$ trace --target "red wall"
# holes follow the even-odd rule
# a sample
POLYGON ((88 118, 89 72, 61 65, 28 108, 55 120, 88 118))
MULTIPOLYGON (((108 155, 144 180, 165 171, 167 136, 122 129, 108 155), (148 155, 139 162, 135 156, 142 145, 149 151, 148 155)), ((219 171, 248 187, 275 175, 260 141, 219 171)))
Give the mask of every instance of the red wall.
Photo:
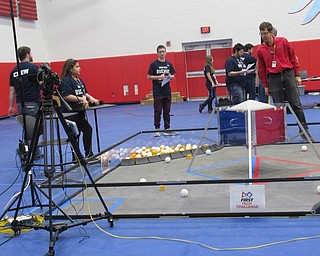
MULTIPOLYGON (((146 54, 130 56, 110 57, 79 60, 82 69, 81 76, 86 83, 90 93, 97 98, 109 103, 120 103, 137 102, 142 99, 151 91, 152 87, 151 81, 147 80, 147 72, 150 63, 157 58, 156 54, 146 54), (123 95, 123 84, 129 85, 129 95, 123 95), (134 96, 134 84, 138 84, 139 88, 139 94, 134 96)), ((186 78, 186 71, 199 71, 203 70, 205 58, 205 50, 200 51, 194 51, 186 53, 182 52, 168 52, 167 59, 172 62, 176 70, 175 80, 172 81, 172 91, 179 91, 183 97, 189 93, 189 98, 196 97, 202 97, 207 95, 207 91, 204 85, 204 77, 190 78, 186 78)), ((320 76, 320 68, 317 62, 320 57, 320 52, 318 49, 320 46, 320 40, 315 40, 292 42, 301 63, 301 70, 308 70, 308 76, 320 76)), ((8 112, 9 78, 9 74, 16 63, 0 63, 0 84, 1 88, 0 92, 2 101, 0 107, 0 116, 6 116, 8 112)), ((213 49, 212 54, 215 60, 214 65, 215 69, 224 69, 224 61, 233 53, 229 47, 222 49, 213 49)), ((304 83, 306 86, 306 90, 320 90, 320 82, 313 82, 309 81, 304 83)), ((63 62, 53 62, 51 65, 53 71, 60 74, 62 68, 63 62)), ((224 76, 218 76, 218 81, 224 84, 224 76)), ((224 90, 219 88, 218 95, 224 95, 224 90)))
MULTIPOLYGON (((95 97, 109 103, 137 102, 144 98, 146 94, 150 93, 152 89, 152 84, 150 80, 147 80, 147 74, 150 63, 158 57, 154 54, 149 55, 129 56, 114 57, 80 60, 79 61, 81 68, 81 73, 80 77, 83 79, 87 86, 88 91, 95 97), (129 89, 129 95, 124 95, 123 90, 123 85, 128 85, 129 89), (135 96, 134 89, 134 84, 138 84, 138 94, 135 96)), ((171 61, 175 67, 177 66, 176 61, 176 57, 179 62, 179 53, 167 53, 167 59, 171 61)), ((63 62, 54 62, 50 64, 53 70, 60 73, 62 68, 63 62)), ((176 80, 172 81, 172 91, 178 91, 176 80)), ((183 82, 183 77, 181 74, 179 80, 183 82)), ((185 72, 183 68, 183 75, 185 72)))
MULTIPOLYGON (((320 40, 311 40, 307 41, 291 42, 296 51, 297 56, 299 57, 300 65, 300 70, 307 70, 308 74, 308 77, 312 77, 314 76, 319 77, 320 75, 320 66, 318 61, 320 57, 320 50, 319 52, 320 44, 320 40)), ((305 89, 307 91, 320 91, 320 81, 307 81, 302 83, 306 86, 305 89)))
POLYGON ((9 104, 9 76, 11 71, 16 65, 16 63, 0 63, 0 96, 1 100, 0 109, 0 118, 1 116, 5 116, 8 114, 9 104))
MULTIPOLYGON (((206 52, 205 50, 199 50, 195 51, 192 51, 184 53, 185 57, 186 68, 187 72, 201 71, 201 73, 204 69, 205 62, 206 52)), ((207 89, 205 85, 205 79, 202 72, 202 76, 192 77, 187 78, 188 95, 185 95, 189 98, 202 97, 209 95, 207 89)), ((231 48, 223 48, 219 49, 211 49, 211 54, 214 59, 214 66, 215 70, 224 70, 225 62, 227 58, 231 56, 232 52, 231 48)), ((226 88, 217 88, 217 95, 226 95, 226 88)), ((217 79, 219 83, 225 83, 225 75, 221 75, 217 74, 217 79)))

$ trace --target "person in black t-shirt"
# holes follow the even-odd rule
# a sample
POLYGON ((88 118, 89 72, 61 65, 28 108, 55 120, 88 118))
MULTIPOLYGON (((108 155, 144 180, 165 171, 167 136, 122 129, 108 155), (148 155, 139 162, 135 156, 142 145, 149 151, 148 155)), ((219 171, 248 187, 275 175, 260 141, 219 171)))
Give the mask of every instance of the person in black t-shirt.
POLYGON ((253 56, 252 57, 253 49, 253 45, 249 43, 248 42, 245 46, 244 53, 242 59, 247 68, 248 68, 249 64, 251 67, 248 69, 253 70, 255 71, 250 74, 247 74, 246 76, 245 93, 245 100, 247 99, 251 100, 255 100, 256 96, 256 71, 255 73, 257 59, 253 56))
POLYGON ((204 69, 204 73, 206 82, 206 86, 209 94, 207 99, 202 103, 199 106, 199 112, 202 113, 202 110, 206 107, 204 106, 208 106, 208 112, 211 113, 212 113, 213 109, 212 104, 213 99, 216 98, 216 94, 214 86, 218 84, 215 74, 215 71, 213 67, 213 58, 211 55, 207 55, 209 56, 206 56, 206 63, 204 69))
MULTIPOLYGON (((67 120, 68 119, 76 123, 79 131, 83 133, 83 142, 85 153, 86 158, 93 156, 92 147, 92 128, 87 119, 85 110, 89 107, 90 102, 95 105, 99 105, 99 101, 88 93, 85 83, 78 76, 81 70, 80 66, 77 60, 72 59, 68 59, 64 64, 61 76, 60 75, 61 83, 60 88, 61 94, 64 99, 69 104, 71 108, 77 112, 77 115, 68 116, 67 120)), ((63 104, 62 103, 62 111, 68 111, 63 104)))
MULTIPOLYGON (((157 50, 158 58, 150 64, 148 72, 147 79, 152 80, 153 87, 154 111, 154 125, 156 130, 160 130, 160 123, 162 111, 163 111, 164 128, 167 130, 170 128, 170 121, 171 99, 171 95, 170 80, 174 79, 175 70, 173 66, 170 62, 166 60, 166 48, 162 45, 158 45, 157 50)), ((166 131, 164 135, 176 135, 177 133, 173 131, 166 131)), ((160 136, 160 132, 156 132, 154 136, 156 137, 160 136)))
POLYGON ((242 44, 238 43, 233 47, 233 55, 228 58, 225 64, 226 76, 226 86, 232 97, 232 100, 234 104, 238 104, 244 101, 245 100, 244 96, 244 92, 246 79, 246 75, 251 73, 255 71, 253 70, 247 70, 245 65, 241 59, 243 55, 244 51, 244 47, 242 44))
POLYGON ((9 108, 8 114, 13 115, 15 111, 14 106, 14 102, 16 99, 16 104, 18 108, 19 113, 23 115, 23 111, 21 103, 21 92, 20 90, 22 87, 22 92, 25 105, 24 114, 35 116, 39 109, 40 95, 40 87, 38 82, 34 79, 30 79, 31 76, 36 77, 38 72, 38 66, 31 63, 33 59, 30 47, 23 46, 18 49, 18 54, 20 61, 19 66, 20 70, 21 84, 21 88, 20 87, 18 69, 18 67, 16 67, 11 71, 10 76, 9 108))

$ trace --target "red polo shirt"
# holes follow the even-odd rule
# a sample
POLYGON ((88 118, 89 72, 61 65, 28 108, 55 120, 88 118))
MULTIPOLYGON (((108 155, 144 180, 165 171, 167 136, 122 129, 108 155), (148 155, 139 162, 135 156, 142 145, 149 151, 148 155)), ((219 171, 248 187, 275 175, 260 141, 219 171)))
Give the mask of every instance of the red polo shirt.
POLYGON ((257 52, 258 66, 258 70, 259 76, 264 86, 267 87, 267 75, 270 74, 279 73, 287 69, 293 68, 296 76, 300 75, 299 74, 299 61, 296 55, 294 50, 286 38, 280 37, 273 37, 274 41, 273 45, 269 46, 265 44, 263 44, 258 48, 257 52), (275 62, 276 66, 274 68, 271 64, 275 62))

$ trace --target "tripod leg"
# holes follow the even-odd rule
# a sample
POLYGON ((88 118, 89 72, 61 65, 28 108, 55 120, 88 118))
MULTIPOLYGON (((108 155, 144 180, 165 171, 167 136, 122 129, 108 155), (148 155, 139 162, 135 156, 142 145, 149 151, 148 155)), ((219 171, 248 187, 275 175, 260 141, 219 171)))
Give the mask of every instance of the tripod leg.
POLYGON ((0 218, 1 219, 10 211, 15 210, 14 219, 11 225, 14 232, 18 234, 20 227, 17 227, 17 219, 19 211, 21 208, 21 204, 23 196, 27 186, 31 187, 32 206, 36 206, 36 197, 39 203, 40 201, 35 191, 32 187, 33 186, 32 173, 32 169, 34 157, 36 153, 37 146, 41 133, 41 129, 43 121, 41 118, 42 114, 40 109, 36 120, 33 135, 27 157, 26 162, 22 162, 22 168, 25 174, 21 187, 19 194, 17 196, 6 208, 0 218), (16 208, 12 208, 16 202, 17 202, 16 208), (27 181, 29 177, 29 182, 27 181))
POLYGON ((213 117, 215 112, 215 111, 216 110, 212 111, 209 118, 206 126, 198 143, 198 145, 193 155, 189 165, 187 169, 187 172, 190 172, 191 168, 196 157, 204 139, 206 138, 206 134, 213 117))
POLYGON ((94 188, 97 195, 98 195, 99 199, 105 210, 105 214, 107 215, 110 226, 113 226, 113 219, 111 213, 110 213, 106 204, 103 199, 101 194, 98 189, 87 167, 87 163, 80 151, 79 146, 75 137, 73 134, 72 130, 68 125, 61 111, 57 106, 55 109, 59 119, 63 127, 72 146, 74 150, 76 155, 80 161, 80 162, 84 168, 88 177, 94 188))

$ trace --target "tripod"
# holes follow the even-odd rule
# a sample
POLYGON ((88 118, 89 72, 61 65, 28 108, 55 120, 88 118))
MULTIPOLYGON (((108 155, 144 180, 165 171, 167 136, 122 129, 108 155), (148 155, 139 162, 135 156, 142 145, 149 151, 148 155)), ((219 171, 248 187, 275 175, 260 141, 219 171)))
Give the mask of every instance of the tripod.
POLYGON ((26 160, 22 165, 25 174, 20 192, 16 198, 11 203, 4 212, 0 218, 1 219, 10 211, 15 211, 11 227, 16 235, 20 234, 22 228, 26 228, 43 229, 49 231, 49 249, 47 255, 55 255, 54 246, 59 234, 69 228, 81 225, 85 225, 89 222, 99 219, 107 218, 110 226, 113 227, 113 218, 106 205, 88 169, 86 160, 80 152, 79 145, 74 135, 71 127, 69 127, 56 101, 52 100, 52 96, 41 101, 35 124, 33 135, 26 160), (93 186, 105 211, 104 214, 98 214, 94 216, 86 216, 82 215, 83 222, 76 222, 68 215, 53 201, 52 184, 52 179, 55 171, 54 154, 54 144, 52 143, 54 140, 54 116, 55 112, 67 136, 80 163, 84 168, 85 172, 93 186), (32 169, 40 134, 41 135, 43 131, 44 156, 44 172, 47 179, 47 185, 48 194, 32 180, 32 169), (48 223, 47 225, 39 226, 29 225, 18 220, 18 213, 22 208, 35 207, 40 207, 41 209, 46 206, 48 207, 47 215, 48 223), (28 177, 30 184, 32 202, 30 206, 21 207, 22 198, 26 187, 28 183, 28 177), (62 219, 67 219, 72 224, 64 223, 55 224, 53 221, 54 220, 53 211, 57 209, 63 214, 62 219), (48 199, 48 206, 41 203, 38 192, 48 199), (49 123, 50 130, 49 137, 49 141, 47 140, 48 134, 47 123, 49 123), (51 157, 49 162, 48 155, 48 147, 50 147, 51 157), (14 209, 13 207, 17 201, 16 207, 14 209))

